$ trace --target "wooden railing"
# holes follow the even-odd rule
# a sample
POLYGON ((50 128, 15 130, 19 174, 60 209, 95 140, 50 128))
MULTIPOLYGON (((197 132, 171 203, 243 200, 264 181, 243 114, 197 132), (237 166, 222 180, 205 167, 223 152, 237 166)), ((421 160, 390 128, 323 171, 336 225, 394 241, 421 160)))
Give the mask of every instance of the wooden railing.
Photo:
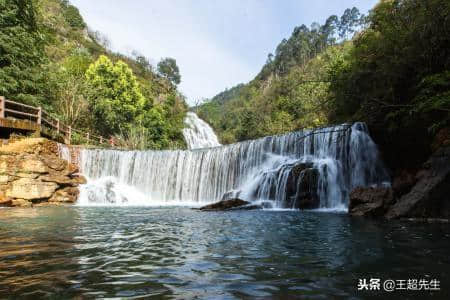
POLYGON ((116 141, 113 137, 107 138, 95 135, 89 132, 85 132, 71 127, 64 124, 58 119, 53 117, 41 108, 27 105, 6 99, 2 96, 0 96, 0 119, 5 119, 10 118, 24 120, 37 124, 40 128, 44 127, 57 134, 64 136, 66 143, 70 144, 74 133, 78 134, 86 140, 87 144, 96 143, 101 145, 107 143, 111 146, 115 146, 116 141))

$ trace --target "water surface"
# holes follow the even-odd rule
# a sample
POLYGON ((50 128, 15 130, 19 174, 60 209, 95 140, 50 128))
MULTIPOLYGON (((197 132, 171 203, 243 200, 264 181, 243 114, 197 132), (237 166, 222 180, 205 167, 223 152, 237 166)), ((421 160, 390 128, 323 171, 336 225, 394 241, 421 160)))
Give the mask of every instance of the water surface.
POLYGON ((362 299, 378 296, 385 298, 448 298, 450 286, 450 232, 448 224, 429 224, 377 221, 350 218, 346 214, 290 211, 263 211, 204 213, 185 208, 77 207, 30 209, 0 209, 0 298, 35 298, 46 297, 65 298, 78 297, 85 298, 122 297, 203 299, 280 298, 311 298, 315 299, 346 298, 362 299), (401 279, 418 278, 435 278, 441 280, 441 292, 422 291, 410 292, 397 291, 392 293, 357 292, 359 278, 401 279))

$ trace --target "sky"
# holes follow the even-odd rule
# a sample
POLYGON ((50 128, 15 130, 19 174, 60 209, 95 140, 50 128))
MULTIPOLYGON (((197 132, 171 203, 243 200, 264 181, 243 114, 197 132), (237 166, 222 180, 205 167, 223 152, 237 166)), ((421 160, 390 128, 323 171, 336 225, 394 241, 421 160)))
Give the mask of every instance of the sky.
POLYGON ((130 55, 134 50, 147 57, 154 66, 164 57, 174 57, 180 69, 182 83, 178 87, 187 98, 188 103, 192 105, 201 99, 210 98, 227 88, 250 81, 258 74, 265 62, 268 54, 273 52, 282 39, 290 36, 294 28, 302 24, 309 25, 314 22, 324 23, 328 16, 335 14, 340 16, 345 9, 355 6, 365 13, 376 4, 379 0, 125 0, 71 0, 72 5, 77 6, 89 27, 107 36, 111 44, 110 48, 115 51, 130 55))

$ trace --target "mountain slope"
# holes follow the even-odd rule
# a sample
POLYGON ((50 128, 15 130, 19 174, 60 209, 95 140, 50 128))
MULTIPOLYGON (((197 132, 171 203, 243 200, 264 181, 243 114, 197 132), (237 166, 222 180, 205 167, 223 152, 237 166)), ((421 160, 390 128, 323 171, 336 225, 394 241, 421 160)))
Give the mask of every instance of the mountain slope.
MULTIPOLYGON (((10 99, 28 104, 39 105, 63 122, 79 129, 88 130, 99 135, 115 135, 122 138, 123 146, 160 149, 185 147, 182 135, 183 121, 187 108, 184 98, 178 91, 175 83, 170 80, 174 74, 155 70, 146 57, 137 53, 130 57, 108 50, 108 39, 101 34, 90 30, 77 9, 66 0, 26 0, 20 1, 6 0, 0 2, 0 79, 0 93, 10 99), (102 55, 111 61, 112 66, 123 66, 120 71, 104 74, 100 72, 99 76, 110 76, 104 78, 103 83, 118 81, 114 76, 127 76, 132 80, 136 80, 135 91, 125 90, 133 106, 127 108, 134 113, 126 118, 119 118, 123 113, 113 111, 103 106, 114 102, 121 103, 120 94, 115 85, 103 86, 101 90, 106 92, 100 94, 97 86, 86 75, 86 71, 97 62, 102 55), (115 122, 117 129, 113 130, 102 121, 109 118, 115 122), (144 101, 137 101, 141 96, 144 101)), ((74 140, 82 142, 84 138, 76 135, 74 140)))

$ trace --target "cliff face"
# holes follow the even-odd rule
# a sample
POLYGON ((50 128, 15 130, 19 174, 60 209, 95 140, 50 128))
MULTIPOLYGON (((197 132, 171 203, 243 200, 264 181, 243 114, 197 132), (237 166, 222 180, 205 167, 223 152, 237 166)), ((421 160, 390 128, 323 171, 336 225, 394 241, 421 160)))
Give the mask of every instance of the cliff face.
POLYGON ((30 138, 17 141, 11 141, 8 145, 0 147, 0 206, 9 206, 26 207, 52 205, 70 204, 76 202, 79 193, 78 186, 86 182, 85 178, 77 174, 78 167, 60 158, 59 157, 57 144, 48 140, 39 138, 34 139, 30 138))
POLYGON ((388 219, 403 218, 426 219, 450 219, 450 129, 446 128, 438 133, 431 147, 433 151, 428 160, 417 169, 413 170, 401 170, 394 178, 391 188, 358 188, 351 192, 350 198, 349 213, 355 216, 384 217, 388 219))

